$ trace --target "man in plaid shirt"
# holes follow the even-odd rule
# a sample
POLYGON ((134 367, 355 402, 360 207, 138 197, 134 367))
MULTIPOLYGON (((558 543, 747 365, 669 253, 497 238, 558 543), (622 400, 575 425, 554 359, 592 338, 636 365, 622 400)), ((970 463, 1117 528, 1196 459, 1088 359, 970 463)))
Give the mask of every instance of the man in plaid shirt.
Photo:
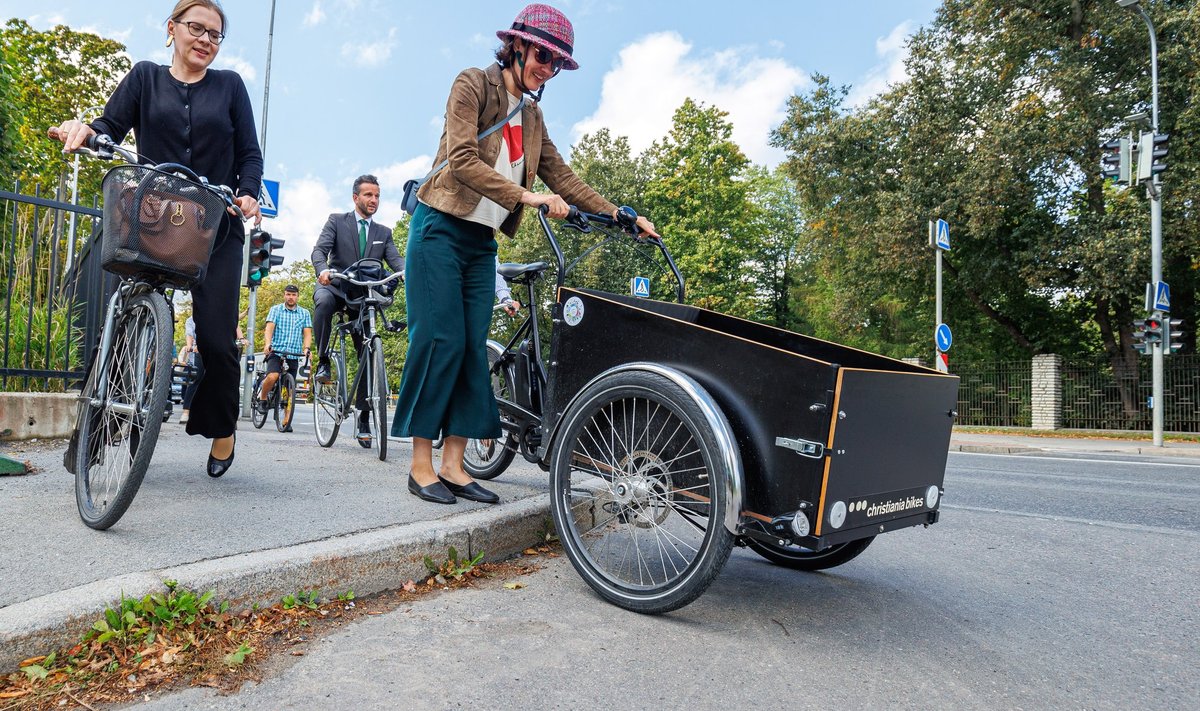
MULTIPOLYGON (((296 285, 290 284, 284 288, 284 303, 273 305, 267 316, 264 331, 266 376, 255 404, 257 408, 266 409, 268 397, 277 380, 282 369, 282 353, 287 354, 290 372, 299 374, 298 354, 309 355, 313 326, 310 311, 297 305, 299 290, 296 285)), ((284 423, 283 432, 292 432, 290 421, 284 423)))

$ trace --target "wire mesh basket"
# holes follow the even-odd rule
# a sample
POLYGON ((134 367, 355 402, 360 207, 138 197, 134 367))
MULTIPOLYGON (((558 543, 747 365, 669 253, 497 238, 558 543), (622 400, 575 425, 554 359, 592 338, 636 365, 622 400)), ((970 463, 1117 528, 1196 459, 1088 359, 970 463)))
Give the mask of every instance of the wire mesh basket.
POLYGON ((103 233, 101 260, 104 270, 124 276, 135 276, 178 288, 188 288, 203 280, 225 210, 224 199, 211 189, 191 180, 145 166, 124 165, 109 170, 103 181, 103 233))

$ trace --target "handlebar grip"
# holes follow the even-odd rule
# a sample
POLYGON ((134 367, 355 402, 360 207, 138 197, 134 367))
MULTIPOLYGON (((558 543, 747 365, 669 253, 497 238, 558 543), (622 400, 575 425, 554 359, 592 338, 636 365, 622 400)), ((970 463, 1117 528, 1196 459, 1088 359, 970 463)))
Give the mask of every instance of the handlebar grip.
POLYGON ((88 136, 85 140, 85 147, 94 151, 99 151, 104 149, 111 148, 114 144, 111 138, 105 134, 95 134, 88 136))

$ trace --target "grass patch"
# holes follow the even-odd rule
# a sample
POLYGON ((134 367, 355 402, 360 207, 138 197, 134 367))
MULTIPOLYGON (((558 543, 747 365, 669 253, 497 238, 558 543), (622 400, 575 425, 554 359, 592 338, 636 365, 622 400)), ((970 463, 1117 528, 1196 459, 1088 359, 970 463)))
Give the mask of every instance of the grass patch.
POLYGON ((247 681, 260 681, 270 659, 303 656, 305 644, 363 615, 379 615, 431 595, 474 585, 479 579, 507 579, 530 574, 541 567, 529 556, 558 556, 548 545, 526 550, 523 558, 499 563, 482 563, 482 554, 468 560, 452 548, 442 564, 427 558, 432 573, 420 582, 409 580, 400 590, 359 598, 350 589, 325 598, 317 590, 301 590, 268 607, 257 606, 236 613, 227 602, 216 602, 212 591, 200 594, 166 580, 165 589, 140 599, 124 598, 102 615, 75 646, 22 661, 18 670, 0 678, 0 711, 46 711, 63 708, 101 708, 137 702, 190 686, 208 686, 232 694, 247 681))
MULTIPOLYGON (((1088 430, 1080 429, 1036 430, 1028 428, 1010 427, 963 426, 956 425, 953 429, 954 433, 971 434, 988 434, 1048 438, 1100 439, 1105 440, 1140 441, 1150 442, 1154 439, 1151 432, 1118 430, 1088 430)), ((1200 442, 1200 433, 1163 433, 1164 441, 1179 442, 1200 442)))

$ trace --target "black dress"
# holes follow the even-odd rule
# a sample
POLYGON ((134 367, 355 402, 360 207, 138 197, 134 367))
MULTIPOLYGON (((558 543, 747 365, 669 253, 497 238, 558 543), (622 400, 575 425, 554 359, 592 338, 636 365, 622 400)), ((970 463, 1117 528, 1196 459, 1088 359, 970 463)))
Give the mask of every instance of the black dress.
MULTIPOLYGON (((106 105, 103 115, 89 126, 119 141, 132 129, 136 136, 138 153, 154 163, 175 162, 186 166, 213 182, 233 187, 238 195, 258 196, 263 164, 248 93, 240 76, 233 71, 208 69, 202 79, 189 85, 172 77, 168 67, 140 61, 121 82, 106 105)), ((220 439, 234 433, 236 427, 240 370, 235 345, 244 229, 238 220, 228 217, 213 252, 205 280, 192 289, 193 309, 199 353, 206 367, 197 388, 186 428, 188 434, 220 439)))

